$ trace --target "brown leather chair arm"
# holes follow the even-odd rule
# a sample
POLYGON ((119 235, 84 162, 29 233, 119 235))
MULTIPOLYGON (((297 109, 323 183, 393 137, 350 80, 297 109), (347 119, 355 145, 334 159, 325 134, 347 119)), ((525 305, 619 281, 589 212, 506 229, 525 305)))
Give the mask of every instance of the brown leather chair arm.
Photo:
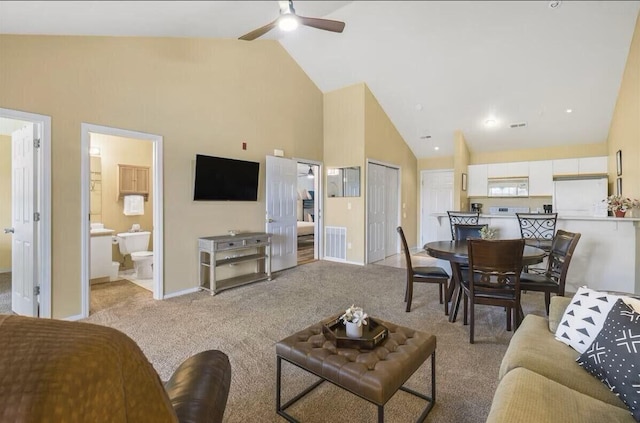
POLYGON ((180 423, 199 423, 203 422, 212 423, 222 422, 231 382, 231 368, 229 360, 226 354, 217 350, 209 350, 197 354, 184 361, 176 370, 171 377, 164 385, 180 423))

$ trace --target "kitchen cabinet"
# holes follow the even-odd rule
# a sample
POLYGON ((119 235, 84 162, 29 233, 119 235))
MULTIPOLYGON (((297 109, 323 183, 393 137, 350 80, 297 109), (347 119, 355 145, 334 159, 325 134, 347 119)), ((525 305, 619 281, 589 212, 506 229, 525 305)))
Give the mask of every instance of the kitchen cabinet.
POLYGON ((501 178, 508 177, 508 163, 495 163, 487 165, 487 178, 501 178))
POLYGON ((126 195, 142 195, 147 201, 149 193, 149 167, 118 164, 118 181, 117 185, 118 189, 118 199, 126 195))
POLYGON ((557 176, 566 175, 578 175, 601 174, 607 173, 608 167, 608 160, 607 156, 598 156, 596 157, 592 157, 565 159, 553 160, 553 175, 557 176))
POLYGON ((529 162, 508 162, 506 163, 502 163, 488 164, 487 171, 487 178, 504 178, 521 177, 525 177, 529 175, 529 162))
POLYGON ((484 164, 479 165, 469 165, 467 170, 468 174, 468 186, 467 197, 487 197, 487 177, 488 165, 484 164))
POLYGON ((553 163, 550 159, 545 161, 535 161, 529 162, 529 196, 552 196, 554 188, 553 181, 553 163))

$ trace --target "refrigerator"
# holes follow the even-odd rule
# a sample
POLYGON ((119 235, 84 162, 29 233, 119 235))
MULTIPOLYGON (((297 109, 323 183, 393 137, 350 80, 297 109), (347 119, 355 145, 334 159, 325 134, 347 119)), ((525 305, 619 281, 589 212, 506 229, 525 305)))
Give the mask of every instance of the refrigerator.
POLYGON ((558 213, 558 216, 582 216, 607 217, 607 209, 606 200, 608 193, 608 180, 606 176, 589 178, 566 178, 554 180, 553 211, 558 213))

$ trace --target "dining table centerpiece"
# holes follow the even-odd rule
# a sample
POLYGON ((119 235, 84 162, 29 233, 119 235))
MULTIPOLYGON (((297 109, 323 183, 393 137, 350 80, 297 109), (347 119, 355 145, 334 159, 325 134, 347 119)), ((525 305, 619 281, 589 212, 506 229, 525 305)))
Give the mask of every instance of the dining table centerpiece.
POLYGON ((348 337, 355 338, 359 338, 363 336, 363 325, 367 325, 367 321, 368 315, 364 311, 362 307, 357 307, 353 304, 351 307, 347 308, 344 314, 340 318, 344 324, 346 329, 346 333, 348 337))

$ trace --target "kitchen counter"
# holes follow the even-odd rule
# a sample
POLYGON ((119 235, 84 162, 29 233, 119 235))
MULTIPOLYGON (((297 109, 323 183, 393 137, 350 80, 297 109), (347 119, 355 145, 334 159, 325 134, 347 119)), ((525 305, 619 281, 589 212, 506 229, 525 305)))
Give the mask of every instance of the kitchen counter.
MULTIPOLYGON (((633 217, 616 218, 612 217, 574 216, 558 216, 556 228, 568 231, 582 233, 574 254, 567 277, 566 292, 576 292, 578 287, 585 285, 593 289, 598 289, 640 293, 640 218, 633 217)), ((514 214, 481 214, 479 223, 485 223, 497 230, 499 239, 521 238, 520 230, 517 218, 514 214)), ((437 236, 441 239, 450 239, 449 219, 447 213, 438 213, 431 216, 436 217, 440 226, 437 236)))

